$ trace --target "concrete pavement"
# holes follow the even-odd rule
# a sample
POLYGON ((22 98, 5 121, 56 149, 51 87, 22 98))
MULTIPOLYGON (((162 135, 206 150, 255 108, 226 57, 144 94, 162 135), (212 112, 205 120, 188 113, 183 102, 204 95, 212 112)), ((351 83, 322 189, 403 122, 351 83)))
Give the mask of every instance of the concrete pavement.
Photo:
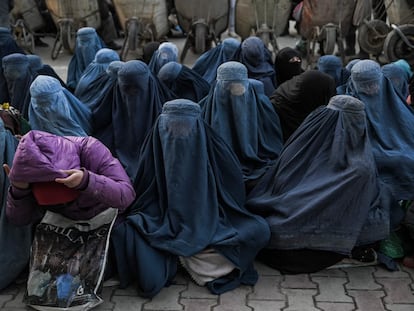
MULTIPOLYGON (((255 265, 259 273, 259 280, 255 286, 242 286, 234 290, 218 296, 211 294, 206 288, 196 285, 184 271, 180 271, 171 286, 164 288, 154 299, 147 299, 139 297, 134 286, 122 290, 115 287, 104 287, 102 295, 104 302, 93 310, 112 311, 257 311, 315 311, 319 310, 328 311, 350 311, 354 310, 367 311, 414 311, 414 269, 409 269, 401 266, 400 271, 390 272, 380 266, 358 267, 324 270, 314 274, 282 275, 276 270, 268 268, 257 261, 255 265)), ((31 310, 22 303, 25 287, 25 283, 12 285, 8 288, 0 292, 0 311, 10 311, 31 310)))

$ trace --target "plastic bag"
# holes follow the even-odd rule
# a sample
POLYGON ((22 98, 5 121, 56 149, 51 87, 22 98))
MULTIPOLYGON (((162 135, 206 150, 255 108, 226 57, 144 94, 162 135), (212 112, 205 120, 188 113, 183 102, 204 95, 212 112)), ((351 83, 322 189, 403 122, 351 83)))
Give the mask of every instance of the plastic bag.
POLYGON ((107 256, 110 235, 117 213, 117 209, 110 208, 89 220, 75 221, 53 212, 47 211, 40 224, 37 226, 31 252, 29 277, 27 283, 27 289, 24 299, 25 303, 38 310, 88 310, 104 302, 100 296, 107 256))

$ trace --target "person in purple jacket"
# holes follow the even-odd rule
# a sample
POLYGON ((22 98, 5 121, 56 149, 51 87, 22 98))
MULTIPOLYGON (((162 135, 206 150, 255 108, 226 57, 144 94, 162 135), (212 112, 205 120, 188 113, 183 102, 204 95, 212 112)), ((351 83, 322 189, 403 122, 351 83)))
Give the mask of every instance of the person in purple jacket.
MULTIPOLYGON (((3 164, 6 173, 9 177, 11 186, 9 187, 6 208, 6 214, 9 221, 14 224, 19 226, 39 223, 47 210, 57 213, 74 220, 88 220, 99 214, 110 207, 118 209, 118 215, 115 222, 115 226, 122 222, 124 214, 135 198, 135 191, 128 176, 118 159, 114 158, 108 148, 94 137, 58 136, 47 132, 32 130, 22 137, 18 145, 11 168, 7 164, 3 164)), ((110 260, 116 259, 110 250, 110 260)), ((108 266, 112 266, 111 261, 108 266)))

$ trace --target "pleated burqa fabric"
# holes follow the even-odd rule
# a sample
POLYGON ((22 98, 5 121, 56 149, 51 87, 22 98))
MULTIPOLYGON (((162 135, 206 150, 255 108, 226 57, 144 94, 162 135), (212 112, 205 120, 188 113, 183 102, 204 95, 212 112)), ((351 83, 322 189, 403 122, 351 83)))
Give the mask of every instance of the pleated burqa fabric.
MULTIPOLYGON (((93 61, 86 67, 81 76, 75 89, 74 93, 80 100, 87 91, 89 87, 103 71, 104 73, 112 61, 119 61, 120 59, 119 54, 115 51, 111 49, 105 48, 101 48, 96 54, 93 61)), ((99 89, 95 91, 100 91, 99 89)))
POLYGON ((87 67, 94 59, 96 54, 100 49, 104 47, 104 44, 94 28, 90 27, 83 27, 79 29, 78 28, 76 37, 75 50, 73 55, 69 62, 67 74, 67 85, 71 91, 75 90, 80 78, 84 71, 87 67))
POLYGON ((155 121, 160 113, 164 103, 173 98, 170 91, 153 75, 149 68, 144 62, 136 60, 131 60, 126 62, 118 72, 117 85, 112 105, 113 148, 112 152, 120 160, 131 179, 134 180, 136 176, 138 167, 137 160, 141 147, 146 136, 153 126, 155 121))
POLYGON ((252 212, 262 216, 266 219, 271 229, 271 238, 267 249, 292 250, 305 249, 329 251, 349 255, 354 246, 369 244, 388 237, 390 226, 389 222, 390 198, 378 175, 376 166, 368 134, 363 102, 350 96, 339 95, 332 98, 327 106, 318 108, 308 116, 284 147, 278 161, 261 179, 249 195, 246 206, 252 212))
POLYGON ((193 101, 198 102, 207 95, 210 89, 210 84, 205 80, 197 73, 193 70, 186 66, 173 61, 164 65, 159 71, 157 77, 179 98, 189 99, 193 101))
POLYGON ((216 83, 207 96, 200 102, 203 118, 226 142, 232 149, 240 161, 246 183, 250 184, 260 177, 271 164, 277 159, 283 144, 278 116, 271 105, 269 101, 262 101, 249 81, 246 67, 238 62, 230 61, 219 66, 216 83))
POLYGON ((225 38, 219 45, 203 53, 195 62, 192 69, 204 78, 207 82, 211 84, 216 80, 217 70, 220 65, 226 62, 234 59, 235 54, 238 50, 240 46, 240 41, 234 38, 225 38))
POLYGON ((168 63, 169 62, 173 61, 177 62, 178 60, 178 56, 179 52, 178 48, 174 43, 170 42, 162 42, 152 56, 148 66, 154 75, 157 75, 162 66, 168 63))
POLYGON ((413 111, 396 91, 390 80, 384 77, 379 64, 371 60, 361 60, 351 69, 351 82, 347 90, 347 93, 358 98, 364 102, 368 123, 368 131, 374 153, 380 176, 390 188, 396 200, 409 200, 414 199, 414 193, 412 190, 414 186, 414 138, 413 134, 414 124, 414 116, 413 111))
POLYGON ((29 122, 33 130, 38 130, 47 132, 61 136, 89 136, 92 130, 91 123, 91 109, 81 102, 68 90, 61 86, 58 80, 50 76, 39 75, 33 82, 30 87, 31 100, 29 110, 29 122))
POLYGON ((31 84, 33 80, 33 76, 32 71, 30 68, 29 60, 25 54, 18 53, 14 53, 4 57, 2 60, 2 64, 3 72, 7 85, 10 101, 10 105, 19 110, 24 118, 27 120, 28 118, 28 112, 30 100, 30 96, 29 89, 31 84))
POLYGON ((171 281, 176 272, 178 256, 193 256, 210 247, 229 260, 235 267, 234 271, 210 282, 206 285, 212 292, 217 294, 233 289, 241 284, 255 285, 257 278, 257 273, 253 266, 253 261, 258 251, 267 244, 270 230, 263 218, 253 215, 244 208, 245 194, 242 176, 238 160, 225 142, 201 118, 199 105, 186 99, 178 99, 166 103, 152 130, 145 141, 139 160, 138 172, 135 187, 137 197, 125 224, 116 228, 114 234, 114 244, 117 252, 126 261, 117 263, 122 284, 126 285, 136 278, 141 295, 152 297, 171 281))
MULTIPOLYGON (((30 254, 30 249, 32 241, 32 226, 25 226, 17 227, 9 222, 6 215, 6 206, 9 183, 9 180, 2 168, 0 171, 0 244, 1 251, 0 256, 0 290, 2 290, 14 281, 23 271, 28 266, 30 254)), ((18 141, 9 131, 5 129, 2 119, 0 117, 0 160, 2 164, 8 164, 11 168, 14 155, 17 147, 18 141)))

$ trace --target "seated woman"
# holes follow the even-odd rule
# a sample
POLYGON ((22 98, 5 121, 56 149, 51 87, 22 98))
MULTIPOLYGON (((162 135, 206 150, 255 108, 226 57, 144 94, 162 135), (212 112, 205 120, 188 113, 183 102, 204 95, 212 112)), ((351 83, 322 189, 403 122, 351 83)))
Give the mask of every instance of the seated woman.
MULTIPOLYGON (((32 239, 32 228, 30 225, 26 226, 16 226, 8 221, 6 214, 7 190, 9 186, 9 180, 3 172, 0 176, 0 210, 2 211, 0 214, 0 247, 2 251, 0 254, 0 290, 4 289, 15 280, 28 264, 30 253, 30 247, 32 239)), ((18 141, 9 130, 5 128, 1 117, 0 119, 0 162, 11 167, 18 141)))
POLYGON ((61 86, 58 80, 50 76, 45 76, 41 75, 34 80, 30 87, 31 102, 29 108, 29 122, 32 129, 44 131, 63 136, 88 136, 91 132, 91 109, 81 102, 68 90, 61 86))
POLYGON ((104 47, 104 43, 97 33, 95 29, 91 27, 83 27, 77 30, 76 39, 75 50, 73 55, 68 65, 67 74, 67 85, 70 90, 74 91, 83 72, 86 68, 94 59, 96 54, 100 49, 104 47))
MULTIPOLYGON (((22 137, 18 146, 10 169, 10 161, 5 161, 4 168, 9 177, 11 185, 8 191, 6 213, 9 222, 17 226, 35 225, 39 223, 47 211, 53 212, 75 221, 82 220, 88 220, 111 208, 118 210, 115 226, 124 220, 126 210, 134 200, 135 193, 130 180, 120 163, 101 142, 92 137, 59 136, 45 132, 33 130, 22 137)), ((30 249, 31 239, 30 243, 22 241, 19 245, 22 254, 27 254, 30 249)), ((109 257, 110 262, 108 270, 115 266, 111 264, 114 254, 110 250, 109 257)), ((17 239, 23 239, 23 236, 14 238, 13 243, 17 243, 17 239)))
POLYGON ((336 94, 335 85, 333 78, 326 74, 316 70, 308 70, 303 73, 294 77, 287 81, 277 88, 270 98, 275 109, 279 116, 283 135, 284 142, 286 142, 307 116, 310 113, 318 107, 323 105, 327 105, 331 97, 336 94))
POLYGON ((177 99, 164 104, 162 112, 148 136, 140 154, 138 171, 135 186, 137 198, 133 205, 126 222, 115 229, 114 234, 116 251, 123 260, 117 262, 120 273, 121 287, 137 280, 140 296, 153 297, 174 278, 179 260, 197 284, 207 286, 212 293, 219 294, 235 288, 241 284, 254 285, 258 277, 253 265, 253 261, 258 251, 267 244, 269 236, 269 227, 263 219, 250 213, 244 208, 245 194, 242 175, 237 159, 228 146, 201 118, 199 105, 186 99, 177 99))
POLYGON ((362 60, 353 66, 351 73, 351 82, 347 89, 347 94, 354 96, 364 102, 365 106, 368 123, 368 133, 375 159, 381 179, 387 184, 396 200, 414 200, 414 193, 412 190, 414 186, 414 137, 412 134, 414 127, 414 116, 412 108, 407 105, 405 100, 396 91, 390 80, 384 76, 378 63, 371 60, 362 60))
POLYGON ((242 42, 238 51, 237 51, 233 60, 238 61, 246 66, 248 71, 248 77, 262 81, 264 85, 265 89, 265 94, 270 97, 276 87, 276 78, 275 74, 274 65, 272 61, 272 56, 270 51, 265 45, 261 39, 255 36, 252 36, 247 38, 242 42))
POLYGON ((26 54, 14 53, 6 56, 2 59, 2 64, 3 74, 7 85, 9 100, 10 98, 10 105, 20 111, 20 112, 25 119, 28 119, 28 112, 30 101, 30 96, 29 89, 34 77, 32 72, 30 69, 30 64, 26 54))
POLYGON ((271 229, 271 238, 269 244, 259 255, 259 259, 268 265, 285 273, 312 273, 333 265, 351 254, 355 247, 369 245, 388 237, 390 228, 390 207, 392 203, 385 187, 381 185, 367 132, 367 126, 363 103, 351 96, 339 95, 333 97, 327 106, 322 106, 310 114, 290 138, 289 142, 285 145, 277 162, 259 181, 249 195, 246 206, 252 212, 265 217, 271 229))
POLYGON ((225 62, 230 61, 234 58, 235 53, 236 53, 240 46, 240 41, 234 38, 225 38, 220 44, 213 48, 203 53, 195 62, 192 69, 204 78, 209 84, 213 83, 216 79, 217 70, 219 66, 225 62))
POLYGON ((285 47, 280 50, 277 54, 275 58, 274 67, 276 78, 276 87, 280 86, 284 82, 291 79, 291 78, 304 72, 302 68, 302 57, 300 52, 296 49, 289 47, 285 47))
POLYGON ((173 61, 164 65, 159 71, 157 77, 179 98, 183 98, 198 102, 207 95, 210 89, 209 83, 203 79, 200 75, 193 70, 184 65, 178 63, 173 61))
POLYGON ((138 164, 137 159, 141 148, 147 134, 149 133, 162 109, 162 105, 169 100, 175 98, 167 87, 159 81, 157 77, 153 75, 149 68, 144 62, 136 60, 131 60, 126 62, 118 72, 114 95, 112 102, 107 104, 112 105, 112 121, 109 125, 113 135, 98 136, 104 139, 102 141, 120 161, 126 170, 131 179, 135 178, 138 164))
POLYGON ((323 72, 331 76, 335 80, 336 88, 346 83, 350 75, 350 72, 344 68, 341 58, 339 56, 331 55, 324 55, 319 57, 317 65, 319 71, 323 72))
MULTIPOLYGON (((96 54, 94 59, 85 69, 80 77, 77 85, 74 92, 75 96, 81 99, 87 91, 90 84, 94 82, 99 75, 103 72, 105 72, 109 65, 113 61, 119 61, 120 58, 117 52, 111 49, 105 48, 101 48, 96 54)), ((100 90, 95 90, 96 92, 100 90)))
POLYGON ((202 108, 202 114, 204 119, 229 145, 240 161, 246 185, 247 192, 253 186, 256 181, 277 159, 283 144, 279 118, 269 101, 263 101, 249 81, 247 67, 238 62, 231 61, 220 65, 218 69, 216 82, 208 95, 199 103, 202 108))
POLYGON ((178 56, 179 52, 178 48, 174 43, 170 42, 162 42, 152 56, 148 66, 153 74, 157 75, 162 66, 171 61, 179 62, 178 61, 178 56))

